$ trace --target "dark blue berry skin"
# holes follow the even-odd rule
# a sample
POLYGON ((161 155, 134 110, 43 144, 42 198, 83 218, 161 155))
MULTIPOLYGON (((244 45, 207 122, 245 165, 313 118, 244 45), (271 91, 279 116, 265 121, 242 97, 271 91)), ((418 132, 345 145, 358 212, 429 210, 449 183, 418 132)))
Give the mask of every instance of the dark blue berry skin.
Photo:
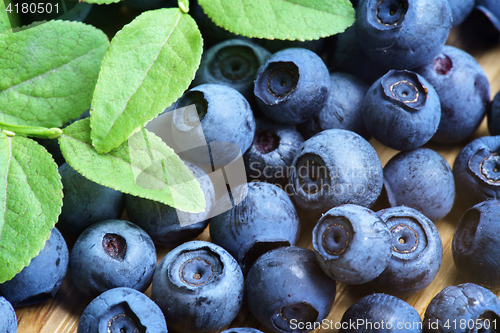
POLYGON ((384 168, 384 186, 388 196, 389 202, 392 207, 404 205, 416 209, 435 222, 440 220, 450 212, 455 200, 455 187, 453 173, 448 163, 439 153, 427 148, 420 148, 406 152, 400 152, 390 159, 384 168))
POLYGON ((500 223, 498 223, 498 217, 500 213, 500 200, 487 200, 472 207, 465 212, 457 225, 453 239, 452 247, 453 259, 460 274, 469 281, 476 283, 490 289, 495 290, 500 288, 500 241, 497 236, 500 232, 500 223))
POLYGON ((263 333, 262 331, 252 328, 240 327, 238 328, 233 328, 220 332, 223 333, 263 333))
POLYGON ((325 39, 311 40, 302 41, 294 40, 280 40, 276 39, 272 40, 266 39, 258 39, 256 38, 251 40, 260 45, 268 50, 272 53, 275 53, 284 49, 291 48, 303 48, 312 51, 321 56, 324 49, 325 43, 325 39))
POLYGON ((452 46, 444 46, 441 53, 435 57, 432 61, 415 70, 421 75, 434 87, 441 103, 441 119, 437 130, 431 140, 441 143, 457 143, 471 136, 480 125, 486 113, 486 108, 490 100, 490 86, 484 70, 470 54, 452 46))
POLYGON ((314 229, 312 242, 318 262, 326 274, 337 281, 349 284, 360 284, 368 282, 380 275, 387 266, 391 255, 391 235, 387 227, 376 213, 365 207, 348 204, 332 208, 321 217, 314 229))
POLYGON ((392 253, 385 270, 377 277, 368 284, 376 291, 403 297, 416 293, 428 286, 435 278, 441 265, 443 253, 442 242, 438 231, 433 222, 415 209, 404 206, 383 209, 377 213, 388 228, 391 235, 391 249, 392 253))
POLYGON ((412 333, 422 333, 422 322, 419 313, 410 305, 401 299, 391 295, 380 293, 375 293, 364 297, 358 300, 347 309, 342 318, 340 333, 347 333, 351 332, 362 333, 387 333, 391 332, 412 333), (356 323, 356 326, 348 325, 351 323, 356 323))
POLYGON ((253 92, 255 75, 260 67, 271 56, 270 52, 261 46, 254 43, 248 40, 240 39, 230 39, 213 46, 204 53, 198 70, 192 85, 197 86, 203 84, 221 84, 229 86, 237 90, 250 102, 254 97, 253 92))
POLYGON ((288 182, 288 172, 294 157, 300 148, 304 141, 302 136, 293 125, 281 124, 265 119, 258 119, 256 122, 256 131, 253 143, 243 156, 248 182, 259 181, 270 183, 278 184, 284 189, 288 182))
POLYGON ((487 113, 487 122, 488 128, 490 135, 495 136, 500 135, 500 91, 498 92, 497 92, 492 101, 488 104, 487 113))
POLYGON ((81 292, 93 297, 109 289, 120 287, 132 288, 143 292, 149 287, 156 267, 156 250, 153 242, 146 232, 131 222, 120 220, 105 220, 90 226, 79 236, 74 245, 70 257, 70 266, 73 282, 81 292))
POLYGON ((380 65, 367 56, 359 44, 356 31, 356 21, 354 24, 346 29, 343 33, 338 34, 334 36, 333 50, 328 53, 328 64, 330 71, 343 72, 351 74, 359 78, 370 85, 385 74, 390 69, 380 65))
POLYGON ((335 298, 336 288, 336 282, 330 279, 321 269, 312 250, 296 247, 283 247, 268 252, 259 258, 251 268, 246 280, 245 290, 248 307, 257 320, 270 331, 278 333, 289 332, 297 333, 310 331, 310 329, 301 329, 300 327, 314 324, 314 322, 320 322, 329 314, 335 298))
POLYGON ((475 8, 483 13, 485 17, 489 20, 491 24, 496 30, 500 32, 500 7, 497 0, 476 0, 476 6, 475 8))
POLYGON ((424 317, 423 328, 426 333, 497 332, 500 319, 500 302, 496 295, 489 290, 473 283, 467 283, 456 286, 449 286, 445 288, 433 298, 427 307, 424 317), (483 328, 488 326, 490 329, 483 328))
POLYGON ((123 287, 117 287, 104 292, 98 296, 89 303, 83 312, 79 320, 78 327, 78 333, 99 333, 103 332, 110 333, 137 332, 167 333, 167 328, 164 316, 159 307, 152 300, 142 293, 134 289, 123 287))
POLYGON ((237 262, 226 250, 215 244, 202 241, 191 241, 178 246, 168 253, 160 262, 153 278, 151 297, 157 303, 164 313, 169 329, 175 332, 191 333, 200 332, 216 332, 232 322, 241 308, 243 299, 244 281, 243 275, 237 262))
POLYGON ((59 167, 64 193, 62 211, 59 217, 57 225, 61 232, 76 237, 84 230, 92 224, 107 219, 116 219, 122 216, 124 208, 124 196, 122 192, 97 184, 86 178, 72 168, 69 164, 65 163, 59 167))
POLYGON ((440 100, 435 90, 427 80, 414 72, 391 70, 372 85, 366 94, 363 103, 363 118, 368 132, 376 139, 388 147, 398 150, 411 150, 421 146, 430 140, 437 130, 441 116, 440 100))
POLYGON ((190 213, 182 212, 170 206, 154 201, 130 195, 125 195, 125 205, 129 219, 148 233, 152 240, 158 245, 165 247, 175 247, 186 241, 190 240, 196 237, 204 231, 208 224, 209 213, 213 206, 215 201, 215 192, 214 187, 210 178, 203 169, 193 163, 188 161, 184 161, 200 184, 205 197, 205 208, 204 212, 198 213, 190 213))
POLYGON ((321 58, 313 52, 302 48, 288 48, 273 54, 259 70, 256 77, 254 91, 257 103, 261 111, 269 118, 279 123, 296 124, 304 122, 321 110, 326 102, 330 88, 330 82, 328 69, 321 58))
POLYGON ((253 141, 255 130, 255 120, 249 102, 235 89, 221 84, 204 84, 187 90, 175 103, 172 127, 172 135, 177 145, 188 158, 199 164, 221 166, 230 163, 239 153, 243 154, 250 146, 253 141), (197 150, 192 148, 205 145, 210 144, 210 158, 197 150), (194 103, 197 108, 185 108, 194 103), (233 151, 235 147, 240 149, 237 152, 233 151))
MULTIPOLYGON (((274 248, 282 246, 294 246, 300 234, 300 225, 297 213, 291 200, 284 190, 274 185, 262 182, 253 182, 246 184, 240 185, 231 191, 233 197, 242 195, 246 195, 243 200, 233 208, 210 219, 210 236, 212 241, 227 250, 238 262, 242 268, 243 273, 246 273, 255 260, 261 255, 274 248)), ((214 209, 216 213, 218 207, 214 209)))
POLYGON ((303 212, 310 214, 313 220, 333 207, 348 203, 369 207, 374 203, 380 194, 383 186, 383 173, 381 163, 375 150, 365 139, 353 132, 340 129, 331 129, 323 131, 306 141, 295 157, 292 166, 290 176, 290 187, 293 194, 293 200, 303 212))
POLYGON ((413 69, 421 66, 431 61, 433 57, 439 53, 449 34, 452 19, 450 6, 447 0, 363 0, 358 3, 356 14, 356 25, 358 40, 365 53, 375 61, 383 66, 395 69, 413 69))
POLYGON ((461 200, 461 206, 465 208, 469 208, 476 204, 486 200, 500 198, 500 168, 500 136, 490 136, 488 137, 481 137, 474 140, 464 147, 460 153, 456 157, 453 167, 457 198, 461 200))
MULTIPOLYGON (((5 298, 0 296, 0 332, 9 333, 17 333, 17 318, 16 313, 11 303, 5 298)), ((251 331, 247 333, 252 333, 251 331)), ((253 333, 257 333, 257 331, 253 333)))
POLYGON ((39 303, 43 302, 54 297, 60 288, 65 278, 68 269, 69 255, 66 243, 60 232, 56 228, 52 229, 50 237, 41 251, 24 269, 10 280, 0 284, 0 294, 8 300, 14 307, 39 303))
POLYGON ((448 0, 450 7, 452 15, 452 26, 457 26, 463 22, 472 11, 476 2, 475 0, 448 0))
POLYGON ((351 74, 337 72, 330 74, 330 83, 331 87, 326 104, 317 114, 304 123, 297 125, 297 128, 306 140, 307 139, 326 129, 331 129, 335 128, 349 130, 357 133, 366 139, 369 139, 369 134, 364 124, 362 116, 362 110, 363 100, 369 87, 368 85, 351 74))

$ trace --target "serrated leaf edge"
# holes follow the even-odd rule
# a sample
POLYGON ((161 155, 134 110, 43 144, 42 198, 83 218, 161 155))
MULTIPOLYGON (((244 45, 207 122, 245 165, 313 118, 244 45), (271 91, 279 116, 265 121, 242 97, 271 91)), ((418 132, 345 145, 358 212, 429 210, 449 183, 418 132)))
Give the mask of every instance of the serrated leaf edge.
MULTIPOLYGON (((112 125, 106 133, 101 141, 105 141, 109 134, 116 124, 116 120, 122 115, 131 98, 135 95, 140 88, 142 83, 147 76, 151 67, 155 62, 159 55, 163 49, 164 45, 168 42, 171 35, 175 29, 178 25, 183 15, 190 15, 182 12, 178 7, 177 9, 177 14, 178 16, 176 21, 164 42, 160 48, 158 53, 155 57, 155 61, 152 62, 142 79, 141 84, 138 85, 136 90, 128 99, 124 109, 120 112, 114 120, 112 125)), ((98 153, 106 153, 119 146, 121 143, 116 146, 111 148, 108 150, 101 150, 99 146, 100 145, 96 145, 94 136, 92 133, 94 130, 93 121, 90 122, 91 133, 91 141, 93 146, 98 153)), ((123 32, 123 28, 115 34, 115 38, 119 37, 123 32)), ((102 64, 105 60, 108 53, 107 52, 101 63, 101 71, 102 69, 102 64)), ((97 86, 101 80, 101 76, 99 75, 96 85, 97 86)), ((92 113, 93 109, 91 107, 90 112, 91 118, 92 120, 92 113)), ((133 21, 127 25, 126 26, 130 25, 133 21)), ((149 120, 150 122, 154 117, 149 120)), ((122 143, 127 140, 126 138, 122 143)), ((133 134, 133 131, 129 136, 133 134)))

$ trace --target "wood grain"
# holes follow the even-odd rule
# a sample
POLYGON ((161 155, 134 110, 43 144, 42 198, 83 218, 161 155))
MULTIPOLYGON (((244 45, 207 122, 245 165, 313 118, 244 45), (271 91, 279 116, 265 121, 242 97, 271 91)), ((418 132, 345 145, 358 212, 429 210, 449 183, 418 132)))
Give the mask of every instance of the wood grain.
MULTIPOLYGON (((79 317, 86 306, 91 300, 79 292, 73 284, 69 275, 54 299, 39 305, 18 307, 16 311, 18 318, 18 333, 76 333, 79 317)), ((434 296, 445 287, 465 282, 459 275, 453 263, 451 251, 451 242, 456 225, 463 211, 463 207, 455 206, 450 214, 436 224, 443 242, 443 261, 439 272, 433 283, 422 291, 404 299, 410 304, 423 316, 427 305, 434 296)), ((485 70, 491 86, 492 97, 500 88, 500 44, 493 47, 483 48, 463 44, 457 31, 452 31, 447 44, 459 46, 472 54, 485 70)), ((364 289, 354 286, 348 286, 338 283, 336 299, 328 318, 333 323, 339 322, 345 310, 355 301, 367 293, 364 289)), ((448 146, 431 144, 425 146, 437 150, 452 166, 456 156, 466 143, 448 146)), ((258 328, 265 331, 246 309, 243 309, 230 327, 246 326, 258 328)), ((383 165, 397 152, 386 147, 373 140, 371 142, 378 153, 383 165)), ((304 247, 311 248, 311 235, 312 225, 305 225, 298 245, 304 247)), ((488 135, 486 120, 482 125, 472 138, 488 135)), ((158 261, 169 251, 166 249, 158 249, 158 261)), ((197 239, 209 240, 208 230, 207 230, 197 239)), ((332 333, 339 332, 335 329, 313 331, 324 333, 328 332, 332 333)), ((150 295, 150 289, 145 293, 150 295)))

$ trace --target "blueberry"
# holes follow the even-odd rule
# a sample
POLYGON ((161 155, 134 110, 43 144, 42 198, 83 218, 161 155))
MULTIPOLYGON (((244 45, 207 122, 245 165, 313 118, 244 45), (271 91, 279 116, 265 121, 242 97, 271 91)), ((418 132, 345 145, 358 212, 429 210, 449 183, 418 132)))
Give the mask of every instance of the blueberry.
POLYGON ((279 124, 269 120, 261 119, 256 120, 256 131, 253 143, 243 156, 248 182, 259 181, 278 184, 284 189, 288 182, 288 173, 294 157, 304 141, 302 136, 293 125, 279 124))
POLYGON ((381 293, 376 293, 363 297, 350 306, 342 316, 340 333, 346 333, 350 332, 363 333, 397 332, 406 333, 422 333, 422 321, 419 314, 414 308, 404 301, 394 296, 381 293))
POLYGON ((314 229, 312 242, 317 260, 325 272, 333 279, 348 284, 361 284, 369 281, 377 277, 385 270, 391 256, 391 235, 388 228, 376 213, 367 208, 356 205, 348 204, 332 208, 321 217, 314 229))
POLYGON ((58 168, 61 175, 64 195, 62 211, 58 219, 57 227, 64 233, 76 237, 91 224, 107 219, 113 219, 120 218, 124 210, 123 193, 118 191, 98 184, 86 178, 72 168, 69 164, 65 163, 58 168))
POLYGON ((450 211, 454 203, 455 197, 455 189, 453 173, 447 161, 439 153, 427 148, 421 148, 410 151, 398 153, 388 161, 384 168, 384 184, 391 207, 404 205, 411 207, 419 211, 433 221, 438 221, 447 215, 450 211))
POLYGON ((184 161, 187 167, 192 171, 194 176, 198 181, 204 193, 205 199, 205 211, 200 213, 188 213, 180 211, 170 206, 154 201, 130 195, 125 195, 125 206, 130 221, 134 223, 146 231, 153 241, 158 245, 166 247, 174 247, 179 245, 184 242, 194 238, 203 232, 208 224, 209 213, 215 201, 215 192, 214 187, 210 178, 203 169, 193 163, 188 161, 184 161))
POLYGON ((435 225, 421 213, 411 207, 401 206, 382 210, 377 213, 389 229, 391 236, 391 246, 392 254, 384 271, 377 277, 369 283, 372 288, 379 292, 391 294, 400 297, 407 296, 418 292, 428 286, 435 278, 441 265, 443 253, 441 238, 435 225))
POLYGON ((356 31, 356 21, 354 24, 346 29, 343 33, 338 34, 334 36, 334 41, 333 46, 328 55, 328 62, 330 71, 343 72, 351 74, 359 78, 370 85, 386 73, 391 67, 387 68, 378 64, 370 58, 368 57, 359 44, 356 31))
POLYGON ((237 328, 231 328, 223 331, 220 333, 264 333, 259 330, 253 328, 239 327, 237 328))
POLYGON ((438 95, 441 103, 441 119, 437 131, 431 140, 442 143, 454 143, 459 142, 471 136, 481 123, 485 115, 490 98, 490 86, 484 70, 470 54, 452 46, 444 46, 442 52, 434 58, 431 62, 416 70, 421 75, 432 84, 438 95))
POLYGON ((449 286, 445 288, 434 297, 427 307, 424 317, 424 332, 429 333, 492 332, 497 332, 498 327, 500 320, 500 302, 496 295, 487 289, 473 283, 467 283, 456 286, 449 286))
POLYGON ((391 70, 372 85, 366 94, 363 103, 363 118, 368 131, 376 139, 388 147, 399 150, 410 150, 420 147, 432 138, 438 127, 441 116, 440 100, 435 90, 427 80, 414 72, 391 70))
POLYGON ((452 15, 452 26, 457 26, 463 22, 472 11, 476 2, 475 0, 448 0, 450 7, 452 15))
POLYGON ((164 316, 158 306, 152 300, 142 293, 134 289, 123 287, 117 287, 104 292, 98 296, 89 303, 83 312, 79 320, 78 327, 78 333, 99 333, 103 332, 110 333, 142 332, 155 333, 167 333, 167 328, 164 316))
POLYGON ((333 207, 349 203, 369 207, 374 203, 380 194, 383 184, 383 175, 381 163, 375 150, 367 141, 357 134, 348 130, 336 129, 331 129, 323 131, 304 142, 303 146, 296 155, 292 164, 290 175, 290 183, 294 201, 301 210, 310 214, 312 219, 316 218, 333 207))
POLYGON ((191 241, 183 244, 173 249, 162 259, 157 268, 154 275, 151 294, 153 300, 157 303, 164 313, 169 329, 178 332, 188 333, 203 332, 215 332, 232 322, 240 310, 242 305, 244 284, 243 275, 236 261, 226 250, 215 244, 202 241, 191 241))
POLYGON ((258 44, 270 51, 270 52, 275 53, 284 49, 291 48, 302 48, 307 49, 321 56, 325 45, 325 39, 309 40, 303 41, 295 40, 263 39, 254 38, 253 41, 258 44))
MULTIPOLYGON (((262 182, 254 182, 241 185, 231 190, 232 196, 245 196, 242 202, 230 209, 210 219, 210 236, 212 241, 227 250, 238 262, 242 268, 243 273, 246 273, 255 260, 264 253, 277 247, 294 245, 299 237, 300 227, 298 215, 292 202, 285 191, 274 185, 262 182)), ((216 215, 218 205, 214 209, 216 215)))
POLYGON ((452 247, 453 259, 460 274, 469 281, 479 284, 490 289, 500 289, 500 242, 497 236, 500 231, 500 225, 498 222, 498 217, 500 213, 500 200, 487 200, 472 207, 465 212, 457 225, 453 239, 452 247))
POLYGON ((487 122, 488 128, 490 135, 495 136, 500 135, 500 91, 498 92, 497 92, 492 101, 488 104, 487 113, 487 122))
POLYGON ((72 278, 74 283, 80 291, 90 296, 95 296, 107 290, 118 287, 126 287, 145 292, 151 282, 156 265, 156 252, 153 242, 146 232, 131 222, 120 220, 106 220, 92 225, 81 234, 76 241, 70 255, 70 266, 72 278))
POLYGON ((43 302, 54 297, 60 288, 66 276, 68 268, 69 257, 67 245, 61 233, 54 227, 51 232, 50 237, 45 244, 44 248, 40 251, 38 255, 32 259, 29 265, 11 279, 0 285, 0 294, 8 300, 14 307, 39 303, 43 302))
POLYGON ((242 39, 230 39, 213 46, 204 53, 198 70, 195 78, 192 84, 196 86, 207 83, 210 84, 221 84, 229 86, 237 90, 250 102, 254 97, 253 93, 254 79, 257 71, 272 54, 264 48, 250 41, 242 39))
POLYGON ((330 83, 331 87, 326 104, 317 114, 304 123, 297 125, 299 132, 307 139, 324 130, 336 128, 350 130, 357 133, 366 139, 370 136, 364 124, 362 116, 362 110, 363 100, 369 87, 367 84, 354 76, 349 74, 336 72, 330 74, 330 83))
POLYGON ((447 0, 365 0, 359 2, 356 11, 356 28, 359 43, 367 55, 375 61, 383 66, 395 69, 413 69, 430 62, 432 58, 440 52, 449 34, 452 19, 450 6, 447 0))
POLYGON ((492 136, 488 137, 481 137, 474 140, 465 146, 457 156, 453 166, 453 173, 455 181, 457 196, 462 202, 461 206, 467 209, 484 200, 500 198, 500 182, 497 181, 500 179, 500 136, 492 136))
POLYGON ((258 71, 255 82, 254 93, 260 110, 269 118, 279 123, 296 124, 304 122, 319 112, 326 102, 330 88, 330 83, 328 69, 321 58, 313 52, 302 48, 290 48, 274 53, 258 71))
POLYGON ((500 6, 498 5, 498 1, 494 0, 476 0, 476 10, 480 11, 484 14, 484 18, 488 20, 495 29, 500 33, 500 6))
POLYGON ((253 140, 255 131, 255 120, 248 101, 235 89, 224 85, 216 84, 204 84, 187 90, 175 104, 172 126, 172 134, 176 143, 188 158, 200 164, 221 166, 232 162, 238 154, 243 154, 250 146, 253 140), (210 148, 210 160, 205 156, 200 156, 200 151, 191 149, 208 143, 210 148), (196 108, 188 106, 194 104, 196 108))
MULTIPOLYGON (((16 333, 18 325, 17 324, 17 318, 16 313, 11 303, 5 298, 0 296, 0 331, 6 333, 16 333)), ((250 333, 258 333, 256 332, 247 332, 250 333)))
POLYGON ((336 288, 336 282, 328 278, 322 271, 315 258, 313 251, 298 247, 283 247, 268 252, 260 257, 251 268, 247 276, 245 288, 248 307, 257 320, 270 331, 279 333, 288 332, 300 333, 310 331, 312 326, 322 321, 329 314, 335 298, 336 288))

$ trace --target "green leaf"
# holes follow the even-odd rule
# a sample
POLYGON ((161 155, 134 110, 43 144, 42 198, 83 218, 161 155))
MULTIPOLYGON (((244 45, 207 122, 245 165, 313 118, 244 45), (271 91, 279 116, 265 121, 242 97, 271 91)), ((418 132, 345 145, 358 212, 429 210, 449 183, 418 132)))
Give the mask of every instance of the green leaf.
POLYGON ((91 26, 77 22, 63 21, 49 21, 49 22, 32 26, 11 34, 0 34, 0 93, 0 121, 16 125, 27 125, 47 127, 60 127, 69 120, 76 118, 82 113, 89 108, 93 92, 100 68, 100 64, 109 44, 107 37, 103 32, 91 26))
POLYGON ((353 24, 355 17, 355 13, 350 0, 198 0, 204 11, 217 25, 233 33, 249 37, 288 40, 313 40, 343 32, 346 28, 353 24))
POLYGON ((205 201, 203 192, 198 182, 183 161, 156 135, 144 129, 137 132, 118 147, 107 153, 98 153, 92 145, 90 135, 90 122, 87 118, 76 122, 65 128, 58 140, 64 157, 71 166, 88 179, 105 186, 137 196, 161 202, 186 212, 202 212, 205 208, 205 201))
POLYGON ((194 20, 177 7, 144 12, 115 35, 104 58, 92 102, 91 119, 91 133, 92 143, 98 152, 108 152, 122 143, 138 128, 155 117, 178 99, 189 86, 200 63, 202 50, 202 38, 194 20))
POLYGON ((0 0, 0 33, 7 32, 12 32, 12 28, 17 28, 20 24, 20 19, 13 4, 11 0, 0 0), (9 11, 6 9, 9 8, 9 11))
POLYGON ((57 166, 52 157, 42 146, 30 139, 16 136, 11 138, 0 132, 0 257, 0 283, 7 281, 29 264, 30 260, 37 255, 44 246, 56 222, 61 211, 63 194, 61 180, 57 166))

